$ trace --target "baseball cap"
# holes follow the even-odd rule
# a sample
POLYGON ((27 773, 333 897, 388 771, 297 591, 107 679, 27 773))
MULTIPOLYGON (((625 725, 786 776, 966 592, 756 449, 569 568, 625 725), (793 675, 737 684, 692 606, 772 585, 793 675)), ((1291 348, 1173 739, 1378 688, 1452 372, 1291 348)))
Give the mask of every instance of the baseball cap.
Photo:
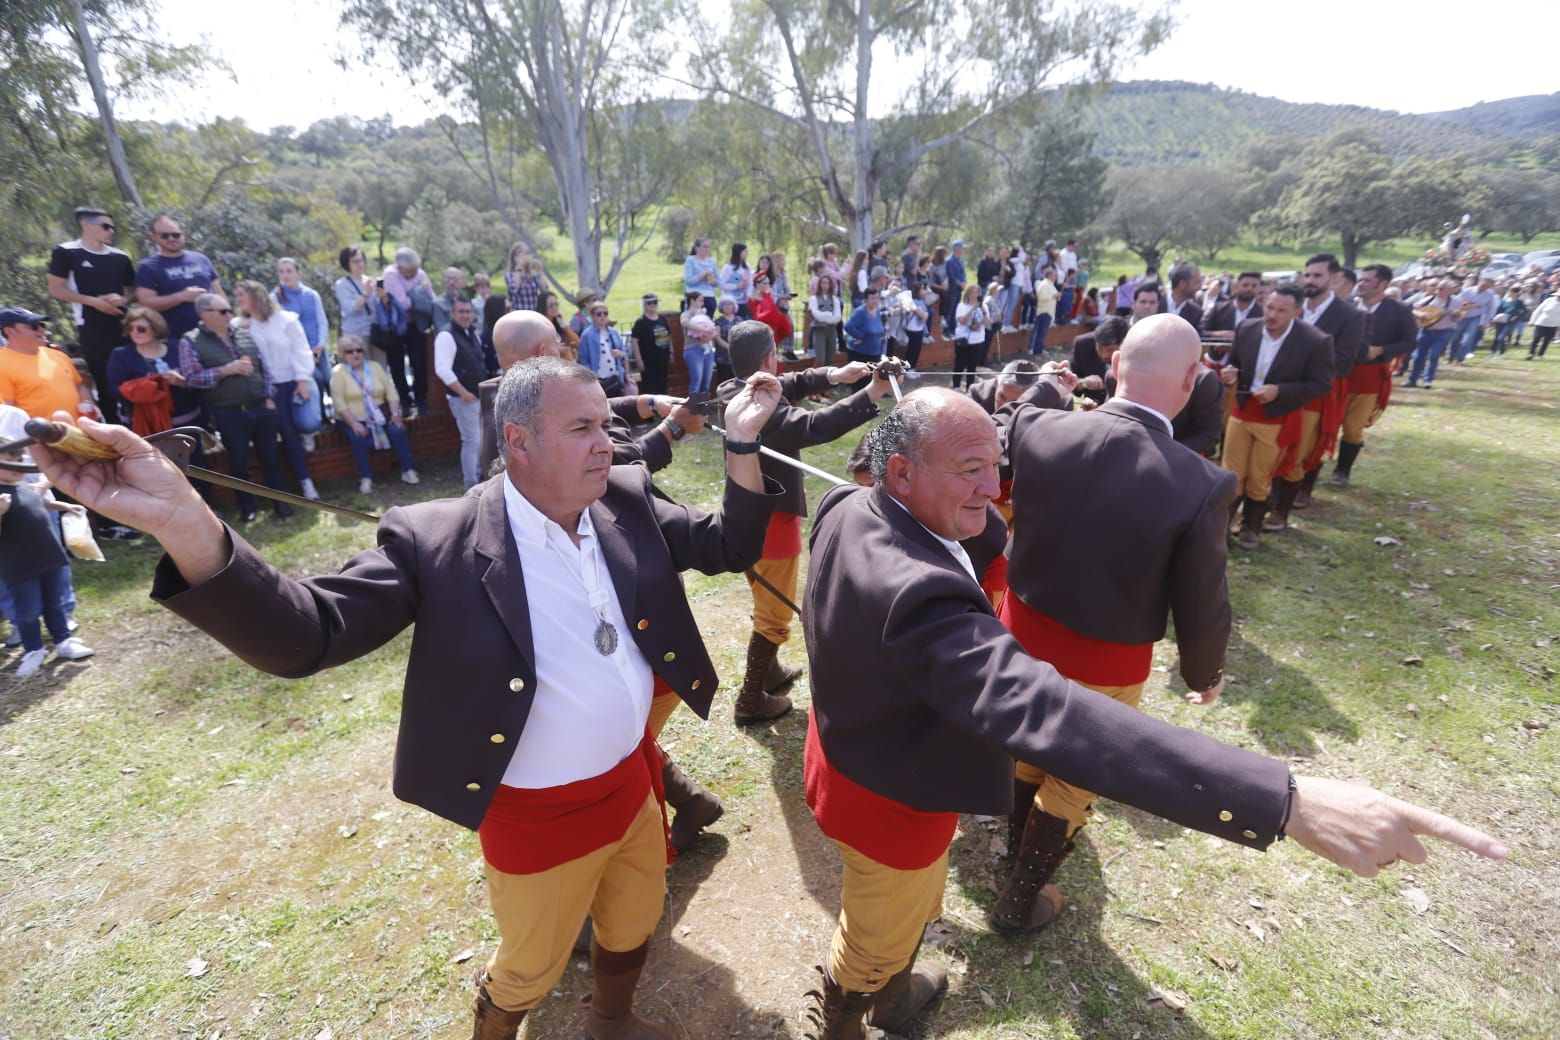
POLYGON ((954 239, 950 245, 950 248, 955 248, 964 247, 966 244, 963 239, 954 239))
POLYGON ((20 307, 6 307, 0 309, 0 328, 8 327, 19 324, 36 325, 48 322, 47 317, 20 307))
POLYGON ((642 304, 647 304, 658 303, 658 296, 654 293, 645 293, 642 297, 642 304))

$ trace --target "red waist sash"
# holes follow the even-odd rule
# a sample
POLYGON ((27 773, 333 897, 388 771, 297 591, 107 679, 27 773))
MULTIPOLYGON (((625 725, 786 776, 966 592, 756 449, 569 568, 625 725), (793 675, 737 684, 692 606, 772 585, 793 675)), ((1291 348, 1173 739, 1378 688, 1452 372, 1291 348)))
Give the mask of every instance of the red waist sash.
POLYGON ((608 772, 556 787, 533 789, 500 785, 477 832, 486 861, 499 871, 511 874, 536 874, 581 857, 622 838, 652 790, 661 804, 664 830, 665 801, 660 752, 647 731, 641 744, 608 772))
POLYGON ((1309 471, 1321 465, 1323 460, 1334 453, 1346 410, 1349 393, 1349 382, 1346 378, 1335 378, 1329 393, 1306 404, 1309 410, 1311 403, 1317 403, 1321 416, 1317 439, 1311 451, 1304 461, 1303 468, 1309 471))
POLYGON ((1248 423, 1281 426, 1277 442, 1281 450, 1269 477, 1290 469, 1296 460, 1301 434, 1301 414, 1304 409, 1298 409, 1278 418, 1269 418, 1264 414, 1263 405, 1248 395, 1242 403, 1237 396, 1237 403, 1231 413, 1233 417, 1248 423))
POLYGON ((1125 644, 1095 639, 1074 631, 1035 609, 1010 590, 1000 606, 999 618, 1030 655, 1048 663, 1064 676, 1074 681, 1100 686, 1124 686, 1146 681, 1152 666, 1153 642, 1142 644, 1125 644))
POLYGON ((1376 411, 1384 410, 1391 396, 1392 382, 1392 363, 1388 361, 1357 363, 1348 376, 1348 388, 1351 395, 1375 395, 1377 399, 1376 411))
POLYGON ((802 549, 801 531, 802 517, 794 514, 775 512, 770 516, 762 552, 762 559, 788 559, 800 556, 802 549))
POLYGON ((956 813, 921 811, 861 786, 834 769, 825 757, 818 734, 815 715, 810 713, 804 755, 805 799, 823 833, 883 865, 900 870, 919 870, 931 865, 949 848, 959 819, 956 813))

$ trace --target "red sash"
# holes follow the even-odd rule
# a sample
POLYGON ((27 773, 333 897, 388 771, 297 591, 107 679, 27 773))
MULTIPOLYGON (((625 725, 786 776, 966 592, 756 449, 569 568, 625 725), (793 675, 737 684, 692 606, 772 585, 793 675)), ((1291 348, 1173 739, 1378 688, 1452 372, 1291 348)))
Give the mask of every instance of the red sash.
POLYGON ((795 558, 802 552, 801 538, 802 517, 794 514, 775 512, 770 516, 761 557, 771 560, 795 558))
POLYGON ((1069 679, 1098 686, 1124 686, 1146 681, 1152 666, 1153 642, 1142 644, 1124 644, 1095 639, 1074 631, 1028 605, 1009 589, 1000 606, 999 618, 1030 655, 1049 664, 1069 679))
POLYGON ((1387 406, 1391 395, 1392 385, 1391 362, 1377 362, 1356 364, 1348 378, 1348 390, 1350 395, 1373 395, 1377 396, 1376 413, 1383 411, 1387 406))
POLYGON ((537 874, 583 856, 622 838, 644 803, 647 794, 653 791, 662 809, 663 834, 666 830, 665 801, 660 750, 647 731, 640 745, 614 767, 601 775, 550 788, 526 789, 500 785, 477 831, 486 861, 496 869, 509 874, 537 874))
POLYGON ((919 870, 931 865, 949 848, 957 826, 958 813, 921 811, 859 785, 834 769, 825 757, 817 731, 816 716, 810 713, 804 755, 805 799, 823 833, 883 865, 900 870, 919 870))
POLYGON ((1281 425, 1278 440, 1280 452, 1270 477, 1290 469, 1295 463, 1302 431, 1301 408, 1277 418, 1270 418, 1265 415, 1264 406, 1249 395, 1244 402, 1238 402, 1232 411, 1232 416, 1244 422, 1267 425, 1281 425))
POLYGON ((1321 465, 1323 460, 1334 453, 1346 410, 1349 393, 1349 382, 1347 378, 1335 378, 1329 393, 1308 403, 1306 408, 1321 412, 1321 418, 1317 438, 1312 450, 1304 460, 1303 469, 1309 471, 1321 465), (1318 404, 1317 409, 1311 409, 1312 403, 1318 404))

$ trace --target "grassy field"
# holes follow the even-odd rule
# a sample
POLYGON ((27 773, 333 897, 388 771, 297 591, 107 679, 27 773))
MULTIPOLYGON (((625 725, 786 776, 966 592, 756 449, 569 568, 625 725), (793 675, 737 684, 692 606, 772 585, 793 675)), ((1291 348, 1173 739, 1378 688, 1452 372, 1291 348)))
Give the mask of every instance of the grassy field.
MULTIPOLYGON (((995 822, 964 819, 933 957, 951 969, 952 990, 914 1035, 980 1040, 1031 1038, 1541 1038, 1555 1035, 1557 943, 1557 599, 1560 565, 1560 358, 1544 362, 1483 359, 1446 372, 1434 391, 1401 391, 1357 464, 1353 491, 1324 490, 1292 530, 1229 565, 1236 617, 1226 696, 1206 710, 1179 702, 1172 643, 1160 646, 1144 710, 1290 761, 1298 772, 1362 779, 1490 830, 1511 845, 1512 860, 1496 866, 1436 847, 1428 864, 1360 881, 1284 843, 1259 856, 1107 802, 1058 877, 1068 908, 1042 938, 999 939, 982 924, 996 888, 995 822)), ((256 674, 146 599, 155 547, 110 545, 111 563, 76 567, 83 635, 99 655, 19 684, 0 672, 0 1038, 454 1038, 469 1035, 469 979, 494 942, 474 836, 392 799, 388 783, 407 637, 315 680, 288 682, 256 674)), ((680 712, 666 733, 674 755, 725 800, 727 815, 671 872, 669 903, 642 991, 642 1007, 686 1036, 792 1037, 837 907, 837 859, 801 804, 800 764, 808 690, 797 687, 798 712, 751 733, 730 725, 730 689, 747 635, 748 594, 739 577, 690 577, 686 586, 725 685, 710 724, 680 712)), ((249 535, 286 572, 318 573, 373 542, 368 528, 310 514, 285 525, 262 520, 249 535)), ((710 504, 719 492, 719 442, 707 433, 688 440, 658 482, 677 498, 710 504)), ((579 1036, 588 977, 576 963, 530 1025, 530 1037, 579 1036)), ((419 498, 458 492, 458 473, 430 459, 419 498)), ((836 472, 850 441, 809 454, 836 472)), ((327 497, 352 498, 346 484, 322 488, 327 497)))

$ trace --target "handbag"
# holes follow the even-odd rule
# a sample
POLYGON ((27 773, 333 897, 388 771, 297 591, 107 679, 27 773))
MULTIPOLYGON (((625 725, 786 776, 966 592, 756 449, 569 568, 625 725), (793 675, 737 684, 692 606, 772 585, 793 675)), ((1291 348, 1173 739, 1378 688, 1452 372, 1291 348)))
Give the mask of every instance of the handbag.
POLYGON ((291 401, 291 414, 294 426, 297 432, 304 434, 316 433, 322 427, 323 419, 321 404, 321 396, 317 390, 305 400, 295 391, 291 401))

